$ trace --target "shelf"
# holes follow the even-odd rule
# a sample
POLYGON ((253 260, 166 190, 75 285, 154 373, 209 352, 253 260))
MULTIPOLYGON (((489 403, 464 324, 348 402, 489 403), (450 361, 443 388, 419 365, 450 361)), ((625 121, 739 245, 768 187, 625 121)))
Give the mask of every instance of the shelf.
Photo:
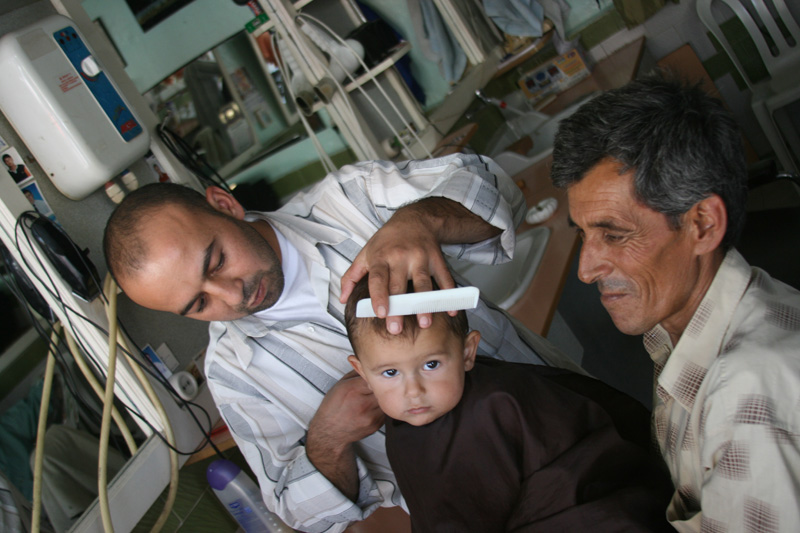
POLYGON ((529 45, 524 48, 513 55, 503 59, 497 68, 497 70, 493 77, 496 78, 501 76, 512 69, 518 66, 541 50, 545 45, 549 43, 552 37, 553 33, 552 29, 545 32, 543 36, 535 40, 529 45))
POLYGON ((346 85, 345 84, 345 89, 347 92, 351 92, 360 86, 374 78, 378 75, 392 66, 403 56, 409 52, 411 48, 411 44, 403 40, 396 48, 394 52, 367 72, 361 75, 346 85))
MULTIPOLYGON (((410 51, 412 45, 408 42, 402 41, 392 53, 374 67, 356 78, 344 86, 345 91, 349 93, 373 79, 391 67, 402 57, 410 51)), ((316 101, 313 107, 314 112, 318 111, 324 105, 321 101, 316 101)))

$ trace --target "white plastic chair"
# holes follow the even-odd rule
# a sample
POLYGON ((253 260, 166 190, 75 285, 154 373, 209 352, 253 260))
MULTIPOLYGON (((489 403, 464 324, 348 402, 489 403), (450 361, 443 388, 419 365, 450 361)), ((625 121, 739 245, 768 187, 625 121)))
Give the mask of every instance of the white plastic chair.
POLYGON ((793 126, 784 107, 800 100, 800 27, 788 9, 785 0, 697 0, 696 8, 699 18, 721 44, 752 91, 752 108, 783 170, 796 172, 800 171, 800 139, 798 135, 800 127, 800 117, 796 118, 793 126), (748 76, 735 52, 720 28, 717 18, 722 13, 721 9, 711 9, 714 1, 728 6, 744 25, 753 41, 770 76, 769 80, 755 84, 748 76), (780 28, 781 23, 788 31, 790 38, 785 37, 780 28), (764 33, 769 35, 774 44, 771 50, 764 33))

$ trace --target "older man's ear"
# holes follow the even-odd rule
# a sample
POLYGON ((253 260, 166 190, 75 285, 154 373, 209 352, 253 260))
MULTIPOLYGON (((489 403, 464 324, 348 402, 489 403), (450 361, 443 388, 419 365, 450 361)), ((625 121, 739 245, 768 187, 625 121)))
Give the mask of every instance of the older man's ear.
POLYGON ((244 220, 245 210, 243 207, 231 194, 216 186, 211 186, 206 189, 205 195, 206 201, 216 210, 240 220, 244 220))
POLYGON ((686 215, 685 221, 689 224, 688 230, 691 237, 695 242, 695 250, 698 255, 704 255, 713 252, 718 249, 725 235, 727 228, 727 212, 723 200, 716 193, 711 195, 694 205, 686 215))

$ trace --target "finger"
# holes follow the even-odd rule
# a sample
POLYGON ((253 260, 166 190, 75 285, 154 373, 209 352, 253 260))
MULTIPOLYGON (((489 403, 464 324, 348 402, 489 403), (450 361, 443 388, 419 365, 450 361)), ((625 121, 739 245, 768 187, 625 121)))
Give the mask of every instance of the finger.
MULTIPOLYGON (((415 272, 413 278, 414 292, 427 292, 433 290, 432 278, 426 268, 415 272)), ((417 315, 417 322, 422 329, 429 327, 432 323, 432 313, 421 313, 417 315)))
MULTIPOLYGON (((449 267, 445 260, 443 255, 440 254, 431 258, 431 268, 432 276, 442 290, 455 288, 456 284, 449 269, 449 267)), ((457 311, 448 311, 448 316, 456 316, 457 311)), ((424 327, 421 323, 420 327, 424 327)))
POLYGON ((394 335, 401 333, 403 328, 403 316, 391 316, 386 318, 386 326, 388 332, 394 335))
MULTIPOLYGON (((407 292, 409 277, 408 271, 403 269, 393 269, 389 271, 389 294, 404 294, 407 292)), ((387 330, 392 334, 398 334, 402 332, 404 316, 386 316, 386 322, 387 330)), ((387 309, 389 308, 387 298, 387 309)))
POLYGON ((378 318, 386 318, 389 307, 388 270, 388 266, 384 264, 381 265, 374 265, 370 272, 368 283, 370 297, 372 301, 373 310, 378 318))
POLYGON ((441 289, 448 289, 455 288, 456 285, 448 266, 443 256, 440 254, 431 258, 431 277, 434 278, 441 289))
POLYGON ((363 278, 367 273, 367 267, 361 259, 361 253, 359 253, 354 261, 341 278, 340 285, 340 303, 346 303, 353 289, 359 280, 363 278))

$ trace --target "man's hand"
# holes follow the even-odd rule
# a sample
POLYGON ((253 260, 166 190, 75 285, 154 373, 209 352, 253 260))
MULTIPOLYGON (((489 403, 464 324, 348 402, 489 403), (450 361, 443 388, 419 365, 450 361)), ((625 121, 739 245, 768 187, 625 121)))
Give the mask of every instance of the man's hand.
MULTIPOLYGON (((387 318, 387 329, 392 333, 399 333, 402 328, 402 317, 386 317, 389 306, 389 295, 405 293, 409 279, 413 282, 415 293, 432 290, 431 278, 435 278, 440 288, 453 288, 455 284, 442 254, 439 242, 431 227, 420 217, 414 216, 408 211, 399 210, 365 245, 341 280, 343 304, 355 285, 363 276, 369 273, 369 290, 375 312, 378 317, 387 318)), ((431 314, 422 314, 418 316, 419 325, 424 328, 431 324, 431 314)))
MULTIPOLYGON (((355 284, 369 272, 369 291, 375 313, 379 318, 386 318, 388 332, 395 334, 402 330, 402 317, 386 317, 389 306, 389 295, 405 293, 408 281, 412 281, 415 293, 432 290, 431 278, 435 279, 440 289, 454 288, 455 284, 441 251, 441 245, 448 243, 476 243, 496 235, 501 231, 469 211, 460 204, 444 198, 426 198, 398 210, 387 223, 372 236, 343 276, 341 282, 341 303, 346 303, 355 284)), ((419 314, 418 321, 420 327, 425 328, 431 324, 431 314, 419 314)))
POLYGON ((376 399, 364 380, 355 371, 351 371, 329 390, 309 425, 306 444, 306 452, 313 465, 344 494, 355 502, 358 492, 358 473, 352 444, 376 432, 383 425, 385 416, 379 407, 376 399))

